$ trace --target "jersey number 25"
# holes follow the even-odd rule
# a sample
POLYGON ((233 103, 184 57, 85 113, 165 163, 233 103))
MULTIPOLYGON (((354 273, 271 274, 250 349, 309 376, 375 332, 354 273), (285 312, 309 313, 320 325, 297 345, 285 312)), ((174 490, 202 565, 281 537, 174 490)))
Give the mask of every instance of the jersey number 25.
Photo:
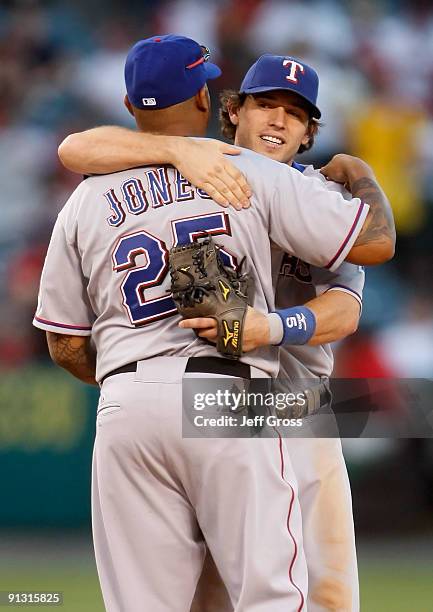
MULTIPOLYGON (((177 313, 176 307, 171 297, 164 295, 145 300, 145 290, 162 284, 167 276, 169 252, 164 241, 144 230, 140 230, 133 233, 124 235, 120 237, 113 252, 113 270, 119 273, 127 271, 121 285, 122 302, 133 325, 140 326, 171 316, 177 313), (136 257, 141 254, 145 256, 145 265, 136 266, 136 257)), ((173 246, 190 243, 204 234, 218 235, 224 234, 231 235, 228 215, 224 211, 172 221, 173 246)), ((235 258, 227 252, 221 251, 225 265, 235 267, 235 258)))

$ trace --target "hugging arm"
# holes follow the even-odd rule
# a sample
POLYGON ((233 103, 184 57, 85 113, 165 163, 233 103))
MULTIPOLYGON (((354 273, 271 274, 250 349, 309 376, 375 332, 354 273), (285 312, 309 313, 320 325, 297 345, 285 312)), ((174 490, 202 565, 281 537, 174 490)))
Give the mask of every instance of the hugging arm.
POLYGON ((101 126, 82 132, 69 135, 59 146, 58 153, 62 164, 71 171, 83 174, 104 174, 133 168, 145 165, 170 164, 176 167, 187 180, 210 195, 215 202, 223 206, 233 205, 237 209, 249 206, 250 188, 244 176, 228 159, 226 155, 240 155, 240 149, 217 140, 209 139, 198 140, 176 136, 167 136, 140 132, 116 126, 101 126))
MULTIPOLYGON (((316 321, 315 331, 307 344, 312 346, 337 341, 353 333, 357 330, 360 314, 360 304, 355 298, 348 294, 340 291, 328 291, 306 303, 305 306, 314 313, 316 321)), ((242 348, 245 353, 257 348, 279 342, 282 337, 281 324, 279 328, 275 329, 272 319, 276 315, 268 315, 258 311, 252 307, 248 307, 243 331, 242 348)), ((179 324, 180 327, 188 329, 196 329, 199 336, 215 343, 217 336, 217 328, 215 319, 209 318, 194 318, 182 320, 179 324)))
POLYGON ((383 263, 389 260, 394 256, 396 236, 393 215, 389 201, 377 181, 370 167, 365 162, 358 158, 343 154, 338 154, 326 165, 320 169, 326 178, 346 185, 353 197, 357 197, 369 205, 369 212, 355 242, 346 259, 348 262, 365 265, 373 265, 383 263))
POLYGON ((354 333, 358 327, 360 316, 360 304, 352 295, 339 291, 329 291, 304 304, 315 314, 316 320, 316 327, 315 332, 307 344, 313 346, 338 341, 354 333))

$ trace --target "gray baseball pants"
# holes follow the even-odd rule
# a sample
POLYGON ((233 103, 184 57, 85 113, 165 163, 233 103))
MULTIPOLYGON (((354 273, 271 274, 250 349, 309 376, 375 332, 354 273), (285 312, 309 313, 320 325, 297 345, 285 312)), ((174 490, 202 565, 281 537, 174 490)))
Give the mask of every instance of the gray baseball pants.
POLYGON ((107 612, 189 612, 205 555, 205 542, 210 549, 236 612, 300 612, 306 610, 307 572, 302 542, 302 530, 296 483, 287 450, 280 439, 205 438, 193 439, 182 438, 182 384, 187 358, 162 357, 138 362, 137 372, 110 376, 103 382, 98 410, 92 477, 92 520, 97 569, 107 612))

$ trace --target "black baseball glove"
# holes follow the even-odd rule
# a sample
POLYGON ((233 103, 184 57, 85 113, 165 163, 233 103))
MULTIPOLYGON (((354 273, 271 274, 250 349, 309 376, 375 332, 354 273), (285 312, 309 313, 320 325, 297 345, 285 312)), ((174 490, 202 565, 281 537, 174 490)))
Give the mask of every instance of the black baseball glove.
POLYGON ((173 247, 170 252, 169 263, 172 282, 171 286, 172 296, 179 312, 183 318, 208 317, 216 318, 217 324, 217 350, 223 355, 237 359, 242 353, 242 336, 244 321, 248 304, 248 290, 250 285, 248 276, 223 265, 219 247, 209 235, 202 241, 182 246, 173 247))

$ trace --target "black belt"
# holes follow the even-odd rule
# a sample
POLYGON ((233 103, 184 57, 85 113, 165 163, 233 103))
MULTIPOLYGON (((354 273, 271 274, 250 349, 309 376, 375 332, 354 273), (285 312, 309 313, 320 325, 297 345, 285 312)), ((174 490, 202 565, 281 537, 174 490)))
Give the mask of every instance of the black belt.
POLYGON ((185 372, 193 372, 212 373, 241 378, 251 380, 251 370, 249 365, 241 362, 223 358, 213 357, 190 357, 188 361, 185 372))
MULTIPOLYGON (((223 358, 215 357, 189 357, 186 367, 185 372, 191 372, 212 373, 247 379, 251 380, 251 370, 249 365, 241 362, 223 358)), ((107 374, 102 378, 101 383, 106 379, 111 376, 124 373, 132 372, 136 372, 138 362, 132 362, 116 369, 107 374)))
POLYGON ((304 418, 315 414, 322 408, 329 407, 332 400, 332 395, 329 388, 329 381, 322 380, 322 382, 318 385, 303 389, 302 393, 303 401, 300 403, 293 404, 280 408, 276 408, 277 417, 278 416, 282 418, 288 417, 293 418, 304 418))

